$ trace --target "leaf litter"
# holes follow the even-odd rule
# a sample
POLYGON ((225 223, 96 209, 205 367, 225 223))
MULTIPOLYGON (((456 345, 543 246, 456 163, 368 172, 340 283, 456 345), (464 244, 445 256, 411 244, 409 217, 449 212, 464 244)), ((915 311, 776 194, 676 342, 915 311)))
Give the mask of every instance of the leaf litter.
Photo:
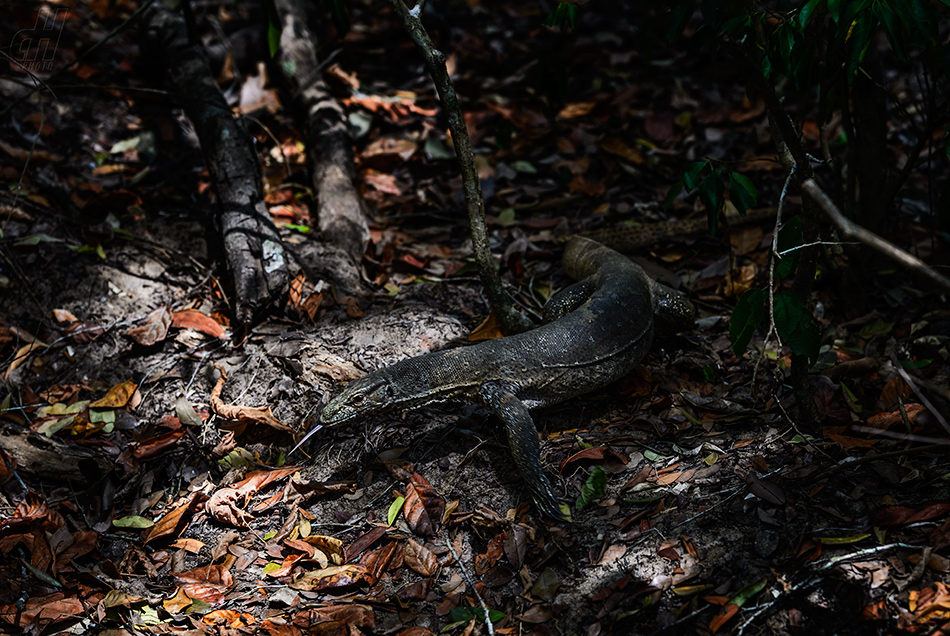
MULTIPOLYGON (((770 228, 734 229, 731 261, 723 244, 695 237, 669 245, 667 240, 643 250, 683 279, 705 314, 701 328, 664 342, 637 374, 598 394, 538 415, 546 439, 544 465, 560 467, 562 492, 570 500, 589 492, 566 527, 543 522, 526 505, 503 439, 479 411, 425 412, 320 433, 310 455, 289 467, 285 454, 344 380, 473 334, 478 338, 498 336, 492 322, 473 330, 487 312, 472 281, 458 185, 437 102, 407 63, 395 71, 368 36, 391 43, 395 59, 406 57, 405 39, 384 14, 357 3, 352 10, 365 29, 346 36, 352 49, 332 73, 349 88, 372 85, 372 92, 350 92, 343 102, 367 122, 356 145, 365 198, 376 204, 365 274, 395 299, 395 306, 337 297, 304 275, 295 302, 308 324, 274 320, 249 331, 241 348, 228 345, 225 292, 210 266, 189 202, 214 205, 198 163, 166 161, 195 151, 169 115, 145 122, 172 146, 160 165, 140 134, 135 93, 116 90, 64 100, 62 108, 43 120, 23 117, 50 149, 3 142, 5 181, 18 180, 26 157, 49 163, 72 188, 29 172, 25 199, 40 207, 0 213, 17 258, 39 268, 30 293, 46 301, 51 321, 3 271, 0 324, 4 389, 0 617, 10 629, 52 632, 71 625, 166 633, 456 633, 484 630, 483 601, 497 633, 649 633, 696 615, 694 625, 727 633, 771 595, 783 599, 773 615, 783 631, 841 616, 829 625, 908 632, 932 628, 948 617, 946 472, 944 457, 935 449, 908 453, 907 438, 884 433, 946 439, 915 383, 940 383, 947 377, 940 337, 946 313, 902 296, 903 312, 881 303, 879 315, 837 322, 833 345, 817 353, 816 395, 826 424, 821 430, 797 430, 784 386, 788 357, 763 339, 755 313, 743 326, 751 347, 773 362, 772 376, 751 390, 754 363, 726 338, 725 316, 762 279, 770 228), (19 462, 16 431, 96 450, 113 460, 111 475, 92 472, 85 483, 49 486, 19 462), (232 384, 211 378, 208 362, 223 362, 232 384), (80 210, 76 227, 61 221, 64 204, 80 210), (396 487, 405 493, 396 515, 387 514, 396 487), (397 446, 409 449, 396 463, 383 454, 397 446)), ((610 81, 560 100, 530 56, 531 47, 548 47, 537 28, 544 15, 510 7, 505 17, 484 12, 467 27, 453 58, 478 154, 497 252, 522 305, 534 312, 565 279, 556 272, 557 233, 651 222, 687 163, 673 156, 706 154, 743 158, 735 173, 753 175, 761 195, 776 191, 775 163, 741 151, 743 125, 762 125, 762 102, 714 97, 697 61, 677 53, 671 61, 686 80, 673 95, 667 75, 594 40, 576 36, 568 65, 591 64, 610 81), (511 42, 528 42, 504 68, 491 62, 511 42), (633 86, 613 83, 636 66, 648 66, 633 86)), ((240 100, 276 129, 283 156, 302 166, 297 133, 260 72, 244 82, 240 100)), ((275 217, 307 224, 305 198, 271 198, 275 217)), ((98 18, 117 22, 130 14, 130 2, 94 3, 98 18)), ((135 78, 131 66, 82 65, 74 73, 135 78)), ((71 32, 62 50, 78 50, 101 35, 101 25, 71 32)), ((139 54, 128 34, 107 43, 113 61, 139 54)), ((819 291, 826 315, 845 315, 838 299, 819 291)), ((221 8, 224 21, 240 23, 239 8, 221 8)), ((672 201, 672 213, 693 213, 683 197, 672 201)), ((256 139, 269 156, 275 141, 262 132, 256 139)), ((619 37, 609 24, 596 24, 608 42, 619 37)))

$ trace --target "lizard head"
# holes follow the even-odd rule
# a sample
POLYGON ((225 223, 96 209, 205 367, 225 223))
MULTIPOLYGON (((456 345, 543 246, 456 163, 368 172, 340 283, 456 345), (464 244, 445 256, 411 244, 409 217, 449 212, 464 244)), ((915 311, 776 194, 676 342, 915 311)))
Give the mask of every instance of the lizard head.
POLYGON ((320 422, 325 425, 334 425, 348 422, 357 418, 381 413, 393 407, 394 403, 394 389, 389 379, 378 374, 372 374, 352 382, 337 396, 327 404, 320 416, 320 422))

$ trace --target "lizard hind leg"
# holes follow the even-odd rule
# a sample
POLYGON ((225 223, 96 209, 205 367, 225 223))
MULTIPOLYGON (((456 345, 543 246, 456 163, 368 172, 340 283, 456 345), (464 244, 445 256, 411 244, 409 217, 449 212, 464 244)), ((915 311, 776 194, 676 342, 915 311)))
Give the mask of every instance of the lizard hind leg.
POLYGON ((561 521, 571 521, 569 510, 561 504, 553 492, 551 485, 542 468, 540 458, 540 445, 537 429, 525 404, 515 396, 518 387, 512 383, 502 382, 486 382, 479 391, 479 395, 484 405, 501 419, 506 431, 510 449, 517 467, 528 487, 535 505, 541 513, 553 519, 561 521))

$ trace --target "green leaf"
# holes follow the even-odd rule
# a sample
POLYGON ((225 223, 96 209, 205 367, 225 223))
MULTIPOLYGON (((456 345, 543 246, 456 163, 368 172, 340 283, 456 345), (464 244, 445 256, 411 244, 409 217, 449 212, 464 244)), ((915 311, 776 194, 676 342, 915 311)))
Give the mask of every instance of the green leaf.
POLYGON ((733 597, 729 599, 729 603, 741 607, 750 599, 759 594, 766 586, 768 582, 768 578, 763 578, 746 587, 733 597))
POLYGON ((279 24, 274 22, 268 21, 267 28, 267 38, 270 55, 272 59, 276 54, 279 48, 280 44, 281 28, 279 24))
MULTIPOLYGON (((452 623, 469 623, 473 618, 480 623, 484 623, 485 614, 483 609, 479 607, 477 608, 473 607, 457 606, 450 611, 450 619, 452 623)), ((489 622, 495 623, 506 617, 506 614, 498 610, 489 609, 489 622)))
MULTIPOLYGON (((780 229, 777 244, 779 254, 791 249, 803 246, 803 232, 800 216, 795 216, 788 220, 780 229)), ((792 274, 795 270, 798 264, 800 256, 800 250, 796 250, 785 254, 776 262, 775 273, 778 278, 784 278, 792 274)))
POLYGON ((755 206, 757 202, 757 190, 754 184, 746 177, 740 173, 730 172, 730 199, 742 216, 745 216, 745 211, 755 206))
POLYGON ((64 240, 42 233, 33 234, 17 240, 14 244, 16 246, 35 246, 41 243, 49 242, 52 243, 60 243, 64 240))
POLYGON ((737 303, 730 320, 729 329, 729 335, 733 351, 736 356, 742 355, 748 346, 753 334, 764 314, 767 291, 760 288, 756 288, 745 291, 737 303))
POLYGON ((576 6, 568 3, 558 3, 558 5, 552 13, 547 16, 543 23, 544 26, 552 28, 558 26, 563 29, 569 29, 574 30, 576 21, 576 6))
POLYGON ((115 409, 90 409, 89 414, 89 421, 93 423, 103 422, 104 423, 115 423, 115 409))
POLYGON ((425 140, 424 151, 428 160, 446 160, 455 158, 455 152, 442 141, 434 137, 430 137, 425 140))
POLYGON ((664 461, 668 458, 653 451, 649 450, 644 450, 643 453, 646 460, 655 462, 664 461))
MULTIPOLYGON (((892 0, 887 4, 900 15, 907 38, 911 44, 922 48, 938 42, 938 33, 936 17, 929 3, 915 0, 892 0)), ((950 7, 950 2, 942 0, 944 4, 950 7)))
POLYGON ((807 309, 803 300, 799 294, 790 290, 781 290, 774 295, 774 303, 775 324, 779 335, 783 341, 795 354, 808 356, 811 365, 817 361, 820 348, 820 331, 812 315, 807 309))
POLYGON ((828 0, 828 7, 829 15, 833 22, 837 24, 840 19, 843 0, 828 0))
POLYGON ((883 2, 873 4, 873 10, 874 14, 883 25, 888 41, 898 58, 902 60, 906 60, 906 49, 903 36, 903 27, 900 16, 889 6, 883 2))
POLYGON ((279 13, 276 7, 275 0, 263 0, 262 4, 265 10, 267 30, 267 37, 269 52, 271 58, 275 57, 280 45, 281 27, 281 22, 279 13))
POLYGON ((848 46, 847 65, 847 76, 849 84, 854 79, 865 55, 873 33, 877 25, 877 19, 867 14, 859 14, 852 24, 851 32, 847 39, 848 46))
POLYGON ((859 330, 858 335, 859 338, 866 340, 876 337, 890 334, 896 322, 889 322, 877 317, 876 319, 866 324, 859 330))
POLYGON ((809 0, 801 9, 798 16, 798 21, 800 28, 804 30, 810 17, 820 3, 824 2, 826 0, 809 0))
POLYGON ((395 499, 389 508, 387 515, 387 525, 392 526, 402 509, 405 502, 405 497, 400 496, 395 498, 395 499))
POLYGON ((796 444, 802 444, 816 441, 814 437, 810 435, 803 435, 797 434, 790 439, 789 438, 789 443, 796 444))
POLYGON ((710 166, 709 162, 702 161, 700 162, 694 162, 689 165, 682 178, 682 181, 688 191, 695 190, 701 181, 700 176, 704 169, 708 166, 710 166))
MULTIPOLYGON (((668 209, 683 190, 684 182, 683 178, 680 178, 671 186, 665 198, 664 205, 664 209, 668 209)), ((950 152, 950 145, 948 145, 948 152, 950 152)))
POLYGON ((528 174, 537 174, 537 169, 531 163, 525 160, 516 160, 510 164, 512 168, 521 173, 528 174))
POLYGON ((607 480, 607 475, 605 470, 600 466, 595 466, 585 481, 575 506, 577 510, 581 510, 595 500, 603 496, 605 491, 607 480))
POLYGON ((711 235, 716 235, 718 228, 718 217, 724 203, 724 186, 721 170, 714 170, 699 184, 699 196, 706 208, 709 228, 711 235))
POLYGON ((506 208, 498 214, 497 219, 498 224, 504 227, 510 227, 517 224, 516 214, 514 208, 506 208))
POLYGON ((751 28, 751 18, 748 13, 742 12, 741 14, 725 21, 720 27, 720 32, 730 36, 733 40, 740 41, 747 35, 752 33, 751 28))
POLYGON ((142 529, 152 527, 155 522, 149 519, 135 515, 129 515, 113 520, 113 526, 121 528, 131 528, 142 529))

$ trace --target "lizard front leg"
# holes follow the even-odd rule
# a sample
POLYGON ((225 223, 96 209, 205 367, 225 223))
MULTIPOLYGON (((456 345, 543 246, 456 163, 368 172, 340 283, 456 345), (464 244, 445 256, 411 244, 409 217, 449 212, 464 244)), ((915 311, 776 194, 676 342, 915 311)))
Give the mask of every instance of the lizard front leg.
POLYGON ((542 468, 540 458, 540 446, 537 429, 526 406, 515 395, 518 386, 503 382, 487 382, 479 391, 479 395, 484 405, 501 419, 506 431, 510 449, 517 467, 528 487, 534 502, 539 511, 553 519, 563 521, 570 521, 569 513, 563 511, 542 468))

